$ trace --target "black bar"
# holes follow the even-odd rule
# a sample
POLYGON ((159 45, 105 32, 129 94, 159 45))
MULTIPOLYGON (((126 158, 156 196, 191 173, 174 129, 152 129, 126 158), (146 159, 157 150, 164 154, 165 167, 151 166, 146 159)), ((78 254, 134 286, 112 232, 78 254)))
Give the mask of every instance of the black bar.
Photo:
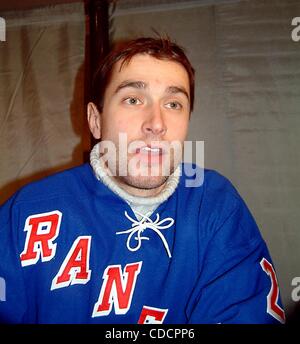
MULTIPOLYGON (((93 76, 100 61, 105 57, 109 50, 109 0, 85 0, 86 26, 86 35, 85 58, 85 92, 84 97, 86 106, 91 99, 90 98, 92 87, 93 76)), ((95 144, 93 137, 91 137, 91 147, 95 144)), ((88 156, 84 156, 84 160, 87 161, 88 156)), ((85 155, 90 154, 87 151, 85 155)))

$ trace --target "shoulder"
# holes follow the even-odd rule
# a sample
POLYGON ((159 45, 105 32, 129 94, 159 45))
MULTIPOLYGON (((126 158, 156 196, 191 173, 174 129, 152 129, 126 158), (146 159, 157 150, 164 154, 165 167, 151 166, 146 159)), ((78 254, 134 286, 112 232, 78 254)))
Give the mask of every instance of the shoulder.
POLYGON ((194 187, 187 187, 185 182, 188 177, 183 170, 180 184, 185 193, 190 195, 191 202, 185 202, 191 204, 194 209, 197 208, 197 214, 199 214, 199 226, 203 235, 217 235, 220 246, 224 246, 228 247, 235 244, 239 245, 243 242, 247 242, 261 240, 261 235, 254 219, 244 200, 233 185, 229 179, 216 171, 207 169, 202 169, 195 165, 193 165, 188 168, 194 168, 195 174, 202 175, 202 184, 194 187))
POLYGON ((204 197, 206 201, 213 201, 215 206, 220 203, 225 203, 229 202, 235 204, 241 201, 241 198, 238 192, 229 179, 218 172, 214 170, 202 168, 194 164, 190 164, 184 163, 182 166, 181 173, 180 186, 186 193, 190 194, 194 194, 200 196, 202 201, 204 197))
POLYGON ((84 180, 86 180, 90 173, 89 169, 89 165, 85 164, 79 166, 56 173, 49 176, 36 181, 30 183, 21 188, 8 202, 12 202, 16 204, 27 202, 37 202, 42 201, 46 199, 53 199, 59 197, 72 197, 76 194, 80 194, 80 190, 82 190, 82 185, 84 180))
POLYGON ((201 188, 204 184, 208 184, 213 187, 227 186, 232 187, 232 185, 228 178, 227 178, 217 171, 212 169, 203 168, 193 163, 183 163, 181 166, 181 176, 182 182, 184 182, 186 187, 201 188))

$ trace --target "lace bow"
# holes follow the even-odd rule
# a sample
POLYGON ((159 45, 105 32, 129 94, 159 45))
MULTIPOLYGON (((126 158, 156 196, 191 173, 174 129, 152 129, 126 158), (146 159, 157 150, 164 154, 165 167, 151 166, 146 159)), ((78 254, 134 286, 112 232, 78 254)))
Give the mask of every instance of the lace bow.
POLYGON ((163 235, 159 230, 170 228, 174 223, 174 219, 169 217, 164 219, 160 221, 159 214, 156 214, 156 220, 152 221, 148 216, 149 212, 145 215, 144 215, 136 211, 139 216, 141 216, 141 220, 139 221, 132 218, 128 215, 127 211, 125 211, 125 215, 132 223, 132 228, 128 229, 129 230, 120 231, 116 233, 117 235, 122 234, 129 234, 126 244, 129 251, 137 251, 141 246, 143 240, 149 240, 149 238, 145 236, 142 236, 142 234, 146 229, 150 229, 154 231, 159 236, 163 243, 169 257, 171 259, 171 255, 167 241, 163 235), (131 246, 132 238, 138 242, 135 246, 131 246))

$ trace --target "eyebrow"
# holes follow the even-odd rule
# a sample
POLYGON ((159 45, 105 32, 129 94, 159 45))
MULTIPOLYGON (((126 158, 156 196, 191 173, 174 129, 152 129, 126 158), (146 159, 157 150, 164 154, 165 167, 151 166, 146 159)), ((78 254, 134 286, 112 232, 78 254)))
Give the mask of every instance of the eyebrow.
MULTIPOLYGON (((125 88, 145 89, 148 87, 148 84, 142 81, 139 81, 125 80, 116 88, 115 93, 116 94, 117 93, 121 90, 125 88)), ((166 88, 166 93, 171 94, 175 94, 180 93, 184 94, 187 98, 189 101, 190 99, 189 95, 188 93, 184 87, 178 86, 170 86, 166 88)))
POLYGON ((188 93, 184 87, 174 86, 169 86, 166 91, 168 92, 166 93, 173 94, 181 93, 184 94, 187 98, 189 101, 190 99, 189 95, 188 93))
POLYGON ((140 81, 135 81, 125 80, 117 87, 114 93, 116 94, 117 93, 121 90, 125 88, 130 88, 143 89, 147 88, 148 85, 144 82, 140 81))

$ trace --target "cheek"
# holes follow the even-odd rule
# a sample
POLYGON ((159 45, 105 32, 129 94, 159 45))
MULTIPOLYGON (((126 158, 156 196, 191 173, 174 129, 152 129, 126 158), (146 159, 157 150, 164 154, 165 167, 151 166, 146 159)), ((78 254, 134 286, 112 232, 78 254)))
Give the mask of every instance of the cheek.
POLYGON ((139 137, 139 133, 140 123, 132 118, 129 120, 127 116, 123 116, 119 112, 118 115, 114 115, 108 116, 103 120, 102 127, 102 135, 103 139, 110 140, 117 142, 119 137, 119 133, 123 133, 127 134, 128 142, 132 139, 136 139, 139 137))
POLYGON ((170 140, 175 140, 184 141, 187 135, 188 129, 188 124, 189 124, 188 120, 178 120, 169 124, 168 131, 170 140))

